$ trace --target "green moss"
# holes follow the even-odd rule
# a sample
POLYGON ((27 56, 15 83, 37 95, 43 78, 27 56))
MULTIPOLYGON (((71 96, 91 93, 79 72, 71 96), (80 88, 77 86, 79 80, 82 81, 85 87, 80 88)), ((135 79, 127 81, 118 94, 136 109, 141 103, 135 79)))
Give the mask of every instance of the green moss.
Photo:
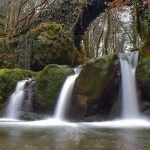
POLYGON ((64 66, 54 65, 48 65, 48 66, 44 68, 44 69, 37 77, 37 87, 39 92, 39 96, 37 97, 40 97, 40 103, 44 104, 44 108, 45 107, 47 111, 53 110, 58 96, 61 88, 66 78, 71 74, 73 74, 73 70, 69 67, 65 65, 64 66))
POLYGON ((116 58, 116 56, 115 55, 111 55, 109 56, 103 57, 100 59, 94 60, 90 62, 89 62, 84 66, 82 71, 78 79, 78 83, 80 84, 80 90, 84 93, 88 93, 86 94, 90 97, 89 98, 87 101, 88 104, 87 105, 89 104, 91 100, 96 99, 101 93, 104 86, 104 83, 107 82, 108 78, 107 78, 109 71, 110 73, 113 68, 111 67, 114 66, 114 61, 116 58), (94 77, 91 81, 90 78, 93 76, 94 77))
POLYGON ((36 33, 41 34, 39 33, 47 31, 48 35, 50 36, 54 36, 59 35, 62 31, 63 33, 63 24, 59 24, 59 23, 54 22, 52 23, 42 23, 36 27, 31 30, 32 33, 36 33))

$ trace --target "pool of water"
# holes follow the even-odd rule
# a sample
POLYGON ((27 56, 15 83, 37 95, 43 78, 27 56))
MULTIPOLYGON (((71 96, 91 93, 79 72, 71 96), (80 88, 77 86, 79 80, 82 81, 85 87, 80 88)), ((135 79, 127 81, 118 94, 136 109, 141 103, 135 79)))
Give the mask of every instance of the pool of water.
POLYGON ((38 126, 33 125, 19 122, 9 122, 2 121, 4 122, 0 122, 0 150, 150 150, 150 128, 122 128, 124 127, 111 128, 95 126, 84 124, 74 124, 68 125, 70 124, 47 126, 43 125, 43 126, 38 125, 38 126))

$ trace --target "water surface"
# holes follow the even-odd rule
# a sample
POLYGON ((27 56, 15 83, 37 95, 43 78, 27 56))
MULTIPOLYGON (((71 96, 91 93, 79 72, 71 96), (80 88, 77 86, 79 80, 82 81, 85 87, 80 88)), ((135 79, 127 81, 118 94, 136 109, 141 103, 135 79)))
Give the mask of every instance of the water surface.
POLYGON ((11 124, 7 125, 0 126, 0 150, 149 150, 150 146, 150 130, 146 128, 109 128, 103 128, 86 125, 83 124, 77 125, 48 126, 42 127, 36 126, 9 125, 11 124))

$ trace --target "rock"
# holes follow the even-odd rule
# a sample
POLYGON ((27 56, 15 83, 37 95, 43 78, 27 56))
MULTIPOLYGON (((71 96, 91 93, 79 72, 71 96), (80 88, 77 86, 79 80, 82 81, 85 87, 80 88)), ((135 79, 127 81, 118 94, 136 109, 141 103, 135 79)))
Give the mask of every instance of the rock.
MULTIPOLYGON (((146 57, 147 58, 142 59, 137 67, 136 73, 137 81, 138 88, 140 92, 140 95, 139 95, 141 99, 140 106, 141 107, 145 104, 142 103, 150 103, 150 58, 146 57)), ((141 110, 142 112, 145 111, 145 110, 141 108, 141 110)), ((150 109, 150 105, 148 106, 146 107, 149 107, 149 111, 150 109)), ((148 111, 148 108, 147 109, 148 111)))
POLYGON ((136 74, 138 87, 141 92, 141 97, 143 101, 149 101, 150 103, 150 91, 149 93, 150 87, 150 58, 146 58, 142 60, 137 67, 136 74))
POLYGON ((82 118, 84 119, 80 121, 89 122, 93 122, 98 121, 98 122, 106 120, 106 117, 103 116, 103 117, 99 114, 95 114, 97 115, 86 116, 88 117, 82 118))
POLYGON ((82 70, 80 74, 75 83, 75 86, 73 92, 72 100, 70 108, 70 112, 68 117, 74 120, 80 120, 90 116, 99 115, 103 118, 107 119, 109 117, 114 104, 116 103, 118 95, 119 76, 118 67, 118 62, 117 64, 118 59, 115 55, 111 55, 109 56, 103 57, 99 59, 93 60, 84 65, 82 70))
POLYGON ((83 61, 82 56, 83 58, 82 53, 81 53, 75 48, 71 34, 64 30, 64 28, 63 24, 55 23, 42 23, 32 29, 25 35, 20 37, 20 39, 19 43, 17 47, 18 59, 21 69, 22 68, 30 69, 36 71, 42 70, 46 65, 51 64, 58 64, 65 65, 63 64, 73 65, 77 65, 79 64, 83 61))
POLYGON ((23 120, 41 120, 45 118, 46 118, 50 117, 44 114, 40 114, 32 112, 27 112, 21 111, 20 114, 20 118, 23 120))
POLYGON ((146 102, 142 102, 140 105, 141 107, 141 112, 143 116, 150 117, 150 102, 144 101, 146 102))
POLYGON ((57 100, 58 97, 62 86, 65 81, 65 80, 69 75, 73 74, 73 70, 68 66, 66 65, 62 66, 58 65, 47 65, 49 66, 45 67, 43 71, 39 73, 39 74, 36 79, 36 85, 35 94, 33 102, 33 111, 35 112, 42 113, 46 113, 53 114, 57 100))

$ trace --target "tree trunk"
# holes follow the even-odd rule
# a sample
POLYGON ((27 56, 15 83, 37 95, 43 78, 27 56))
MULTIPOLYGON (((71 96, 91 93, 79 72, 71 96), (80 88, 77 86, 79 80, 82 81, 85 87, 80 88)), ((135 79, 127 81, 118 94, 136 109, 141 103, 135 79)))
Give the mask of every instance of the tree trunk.
POLYGON ((103 49, 103 54, 106 55, 108 54, 108 46, 109 42, 110 28, 110 16, 109 12, 105 12, 107 13, 107 27, 105 36, 104 40, 103 49))

